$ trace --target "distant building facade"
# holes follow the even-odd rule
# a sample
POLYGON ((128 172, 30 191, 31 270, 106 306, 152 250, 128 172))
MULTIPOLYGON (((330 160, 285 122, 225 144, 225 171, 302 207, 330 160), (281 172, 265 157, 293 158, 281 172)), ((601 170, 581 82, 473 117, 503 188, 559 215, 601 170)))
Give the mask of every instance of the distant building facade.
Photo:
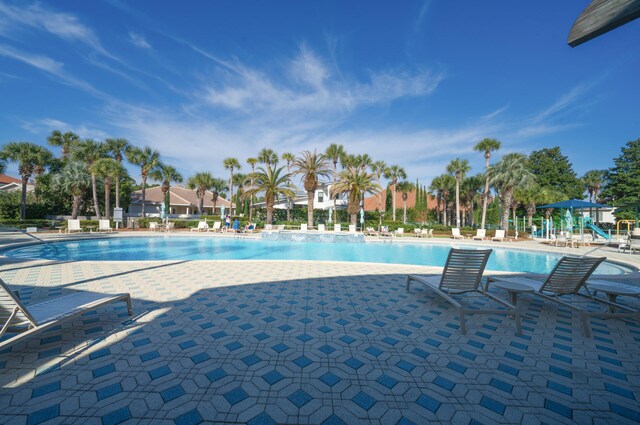
MULTIPOLYGON (((22 191, 22 180, 4 174, 0 174, 0 191, 4 192, 9 191, 22 191)), ((27 185, 27 191, 33 191, 34 187, 33 183, 29 182, 27 185)))
MULTIPOLYGON (((199 201, 194 190, 178 186, 172 186, 170 189, 170 205, 167 214, 174 217, 189 217, 194 215, 198 215, 198 207, 199 201)), ((145 192, 145 214, 153 216, 155 215, 159 216, 161 212, 161 205, 164 200, 164 195, 160 186, 147 188, 145 192)), ((214 207, 212 199, 212 192, 206 191, 204 198, 203 211, 204 215, 213 215, 220 214, 223 206, 228 212, 231 205, 229 201, 218 196, 214 212, 214 207)), ((142 190, 132 192, 127 214, 130 216, 139 216, 142 212, 142 190)))

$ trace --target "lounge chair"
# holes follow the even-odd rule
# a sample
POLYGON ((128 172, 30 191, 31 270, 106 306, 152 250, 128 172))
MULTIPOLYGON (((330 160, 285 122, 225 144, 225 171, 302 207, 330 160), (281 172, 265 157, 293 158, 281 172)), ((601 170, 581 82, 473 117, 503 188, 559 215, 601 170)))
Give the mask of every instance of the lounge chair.
POLYGON ((554 244, 557 247, 561 245, 561 244, 565 247, 575 247, 575 241, 571 234, 566 234, 568 235, 563 235, 559 236, 555 239, 554 244))
POLYGON ((219 221, 215 221, 213 224, 213 226, 208 228, 207 231, 216 232, 220 232, 221 230, 221 222, 219 221))
POLYGON ((306 232, 308 231, 308 227, 307 223, 301 223, 300 227, 300 231, 302 232, 306 232))
POLYGON ((583 332, 586 337, 590 337, 591 333, 588 321, 588 316, 607 317, 634 317, 639 321, 640 315, 637 311, 593 296, 585 284, 594 271, 606 258, 582 257, 569 257, 565 256, 559 261, 551 272, 543 281, 525 277, 517 277, 507 278, 493 277, 488 280, 487 287, 492 283, 499 287, 503 286, 515 296, 519 293, 532 293, 546 299, 578 312, 583 325, 583 332), (627 312, 629 313, 617 313, 609 311, 588 311, 577 307, 561 300, 560 296, 572 295, 583 297, 627 312), (580 291, 584 288, 585 292, 580 291))
POLYGON ((515 317, 517 333, 521 335, 521 324, 519 312, 516 307, 505 301, 495 297, 483 290, 480 284, 483 273, 492 250, 468 250, 451 248, 442 275, 428 277, 413 275, 409 275, 407 279, 407 292, 412 281, 419 282, 454 306, 457 310, 460 321, 461 333, 466 335, 465 314, 497 314, 510 315, 515 317), (488 298, 506 307, 506 309, 479 309, 477 307, 467 308, 451 296, 464 294, 466 293, 476 293, 488 298))
POLYGON ((325 224, 318 224, 318 231, 321 232, 325 232, 326 230, 325 224))
POLYGON ((26 306, 21 301, 5 282, 0 279, 0 322, 3 326, 0 330, 0 338, 7 332, 20 332, 10 338, 0 341, 0 351, 34 334, 59 325, 63 322, 72 319, 89 311, 95 310, 107 304, 117 301, 126 301, 129 316, 133 315, 131 303, 130 294, 126 293, 113 295, 79 291, 65 296, 50 299, 26 306))
POLYGON ((372 227, 366 227, 364 234, 366 236, 378 236, 378 232, 372 227))
POLYGON ((207 231, 209 226, 208 225, 205 219, 204 221, 200 221, 198 222, 198 226, 194 228, 191 228, 190 231, 207 231))
POLYGON ((491 241, 495 241, 504 242, 506 238, 505 235, 506 235, 506 231, 504 230, 499 230, 501 229, 497 230, 496 229, 494 237, 492 237, 491 241))
POLYGON ((77 232, 81 232, 83 231, 80 225, 80 220, 78 219, 68 219, 67 222, 67 233, 77 232))
POLYGON ((393 235, 389 230, 388 226, 382 226, 381 229, 380 236, 383 236, 392 237, 393 235))
POLYGON ((334 224, 334 232, 341 232, 341 224, 334 224))
POLYGON ((159 230, 158 223, 156 222, 149 222, 148 224, 150 232, 151 231, 155 231, 159 230))
POLYGON ((460 233, 460 229, 458 228, 453 228, 451 229, 452 233, 451 238, 456 239, 464 239, 464 235, 463 237, 460 233))
POLYGON ((477 229, 477 232, 475 236, 473 236, 473 240, 479 240, 484 241, 486 238, 486 229, 477 229))
POLYGON ((418 228, 415 228, 413 233, 413 237, 419 237, 417 238, 421 237, 422 233, 422 230, 418 228))
POLYGON ((434 229, 422 229, 420 237, 432 238, 434 237, 433 234, 434 229))
POLYGON ((264 230, 267 231, 273 230, 273 225, 271 224, 265 224, 264 230))
POLYGON ((107 219, 103 220, 99 220, 99 225, 97 231, 101 231, 110 232, 114 230, 110 227, 110 220, 105 220, 107 219))
POLYGON ((164 230, 168 232, 174 231, 175 229, 175 223, 173 222, 168 222, 165 227, 164 230))
POLYGON ((402 237, 404 234, 404 228, 398 228, 398 229, 394 231, 393 235, 397 237, 402 237))
POLYGON ((349 233, 356 233, 356 225, 349 225, 349 233))
POLYGON ((283 224, 279 225, 277 225, 276 228, 276 230, 280 231, 284 231, 285 229, 285 225, 283 224))

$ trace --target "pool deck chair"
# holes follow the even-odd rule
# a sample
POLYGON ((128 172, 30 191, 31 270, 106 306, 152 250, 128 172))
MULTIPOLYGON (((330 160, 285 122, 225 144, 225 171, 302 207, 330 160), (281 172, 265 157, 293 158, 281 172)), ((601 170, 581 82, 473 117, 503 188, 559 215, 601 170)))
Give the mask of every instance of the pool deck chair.
POLYGON ((67 233, 77 232, 81 232, 83 231, 80 225, 80 220, 78 219, 68 219, 67 222, 67 233))
POLYGON ((334 224, 334 232, 341 232, 341 224, 334 224))
POLYGON ((426 276, 409 275, 407 279, 407 291, 409 291, 411 282, 415 281, 421 283, 451 304, 456 308, 460 321, 462 334, 466 334, 465 314, 500 314, 513 316, 516 322, 517 335, 521 335, 521 322, 520 315, 516 307, 485 292, 481 286, 481 278, 492 250, 468 250, 451 248, 442 275, 438 276, 426 276), (451 296, 465 294, 468 293, 476 293, 488 298, 504 306, 504 309, 489 309, 467 308, 451 296))
POLYGON ((451 238, 456 239, 464 239, 464 235, 463 237, 460 233, 460 229, 458 228, 452 228, 451 231, 452 231, 451 238))
POLYGON ((99 220, 99 225, 97 230, 101 232, 106 231, 104 232, 109 232, 113 231, 113 228, 110 227, 110 220, 101 220, 103 219, 99 220))
POLYGON ((471 239, 475 240, 479 240, 484 241, 486 238, 486 229, 477 229, 477 231, 476 235, 471 239))
POLYGON ((597 298, 590 292, 586 282, 595 270, 607 257, 568 257, 561 258, 549 275, 543 280, 538 280, 525 277, 516 277, 510 278, 492 277, 488 279, 487 287, 492 283, 509 291, 514 298, 519 293, 531 293, 550 301, 555 302, 578 313, 582 322, 585 337, 591 337, 591 330, 588 323, 589 316, 600 317, 634 318, 640 321, 640 312, 604 299, 597 298), (560 299, 560 297, 569 295, 579 296, 608 306, 608 311, 588 311, 560 299), (621 310, 616 313, 615 309, 621 310), (584 293, 580 290, 584 288, 584 293))
POLYGON ((2 327, 0 331, 0 339, 6 332, 23 331, 10 338, 0 341, 0 350, 4 349, 23 339, 77 317, 87 312, 95 310, 105 305, 118 301, 124 301, 127 305, 129 315, 133 315, 131 303, 130 294, 126 293, 114 295, 103 294, 88 292, 77 292, 64 296, 50 299, 26 306, 20 300, 7 284, 0 279, 0 323, 2 327))
POLYGON ((191 228, 190 231, 196 231, 198 232, 203 231, 207 231, 209 227, 206 221, 207 220, 203 220, 198 222, 198 226, 194 228, 191 228))
POLYGON ((356 233, 357 227, 356 229, 356 225, 349 225, 348 230, 349 228, 349 233, 356 233))
POLYGON ((325 224, 318 224, 318 231, 321 232, 325 232, 326 230, 325 224))
POLYGON ((505 230, 500 230, 500 229, 495 231, 495 233, 494 238, 493 236, 491 240, 494 241, 504 242, 506 237, 506 233, 505 230))
POLYGON ((221 222, 219 221, 215 221, 213 224, 213 226, 208 228, 207 229, 208 232, 220 232, 221 230, 221 222))
POLYGON ((300 231, 302 232, 306 232, 308 231, 308 227, 307 223, 301 223, 300 226, 300 231))

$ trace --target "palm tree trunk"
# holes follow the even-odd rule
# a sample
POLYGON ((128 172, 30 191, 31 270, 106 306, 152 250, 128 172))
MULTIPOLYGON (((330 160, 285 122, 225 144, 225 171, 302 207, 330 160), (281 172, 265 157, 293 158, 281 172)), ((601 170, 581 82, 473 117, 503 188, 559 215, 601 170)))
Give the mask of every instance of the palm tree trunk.
POLYGON ((473 227, 475 223, 474 214, 474 199, 472 196, 471 199, 469 207, 469 218, 470 226, 473 227))
POLYGON ((406 224, 407 212, 406 206, 406 202, 403 198, 403 224, 406 224))
POLYGON ((393 216, 392 216, 394 223, 396 220, 396 183, 394 180, 393 187, 392 198, 393 216))
MULTIPOLYGON (((334 223, 336 219, 337 218, 336 213, 337 198, 338 194, 334 194, 333 199, 333 211, 334 223)), ((337 162, 333 161, 333 184, 335 185, 337 177, 337 162)))
POLYGON ((81 195, 73 195, 72 210, 71 220, 72 219, 76 219, 78 214, 79 207, 81 200, 81 195))
POLYGON ((487 205, 488 201, 489 183, 489 177, 488 173, 489 163, 489 158, 485 156, 486 160, 485 164, 485 168, 487 173, 485 181, 485 185, 483 197, 483 205, 481 221, 481 228, 485 228, 486 220, 487 205))
POLYGON ((448 225, 447 218, 447 200, 445 196, 443 199, 443 223, 445 226, 448 225))
POLYGON ((146 184, 146 177, 144 176, 142 176, 141 188, 142 196, 142 208, 141 210, 142 214, 142 218, 145 218, 146 216, 145 212, 146 184))
POLYGON ((315 190, 313 191, 309 191, 307 192, 308 202, 308 214, 307 220, 308 220, 307 224, 309 228, 313 226, 313 220, 314 216, 313 212, 314 204, 315 190))
POLYGON ((507 231, 509 227, 508 223, 509 219, 509 213, 511 208, 513 189, 506 189, 503 194, 504 198, 503 203, 503 210, 502 223, 501 228, 507 231))
POLYGON ((230 195, 229 199, 230 203, 230 216, 233 217, 233 212, 234 214, 233 207, 233 170, 231 170, 230 175, 229 185, 230 189, 230 195))
POLYGON ((21 199, 20 214, 20 218, 21 220, 25 220, 26 216, 26 210, 27 190, 28 176, 26 175, 22 175, 22 188, 21 199))
POLYGON ((458 178, 456 178, 456 225, 459 229, 461 223, 460 220, 460 201, 459 190, 460 182, 458 178))
POLYGON ((105 180, 105 219, 110 220, 110 194, 111 184, 109 180, 105 180))
POLYGON ((99 208, 97 192, 97 187, 96 174, 92 172, 91 176, 92 184, 92 191, 94 207, 95 213, 96 211, 97 219, 100 220, 101 216, 99 208))
POLYGON ((119 208, 120 206, 119 200, 120 186, 120 176, 116 176, 115 181, 115 208, 119 208))

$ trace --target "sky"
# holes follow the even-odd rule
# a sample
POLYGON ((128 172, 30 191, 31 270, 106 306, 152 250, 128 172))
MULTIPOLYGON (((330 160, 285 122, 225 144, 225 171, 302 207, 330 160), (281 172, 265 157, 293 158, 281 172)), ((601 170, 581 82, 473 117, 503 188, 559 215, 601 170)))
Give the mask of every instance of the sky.
MULTIPOLYGON (((210 171, 220 178, 228 175, 221 164, 225 157, 237 157, 247 172, 246 159, 264 148, 297 154, 305 150, 323 151, 331 143, 341 143, 347 151, 405 167, 409 180, 428 184, 455 156, 469 160, 474 174, 483 171, 484 159, 472 146, 484 137, 498 138, 503 146, 494 159, 508 152, 525 152, 559 145, 579 175, 589 170, 609 168, 626 142, 640 138, 640 19, 575 48, 567 46, 567 32, 589 1, 492 2, 406 1, 188 1, 61 0, 40 2, 0 0, 0 143, 28 141, 44 145, 51 130, 74 131, 83 138, 125 137, 134 145, 158 148, 164 162, 176 167, 186 177, 200 171, 210 171)), ((17 175, 17 165, 11 163, 7 173, 17 175)))

